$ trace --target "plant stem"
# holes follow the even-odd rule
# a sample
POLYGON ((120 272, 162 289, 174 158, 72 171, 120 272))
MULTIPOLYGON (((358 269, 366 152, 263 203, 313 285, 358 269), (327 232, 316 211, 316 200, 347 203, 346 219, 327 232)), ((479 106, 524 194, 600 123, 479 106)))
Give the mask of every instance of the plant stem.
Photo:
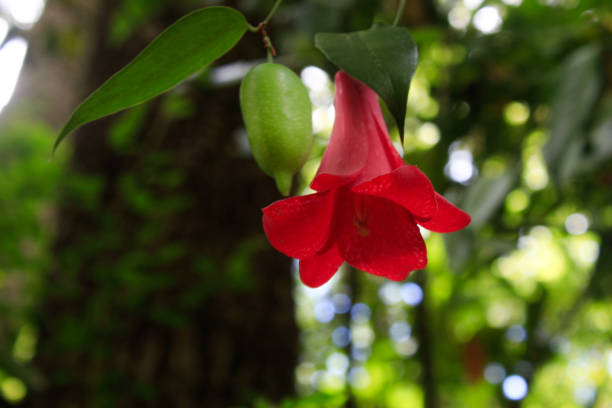
POLYGON ((396 26, 398 23, 405 10, 406 0, 399 0, 397 12, 393 22, 393 26, 396 26))
POLYGON ((282 0, 276 0, 276 1, 269 13, 267 17, 261 22, 258 25, 254 26, 248 23, 248 27, 249 31, 254 32, 258 32, 260 29, 260 27, 267 24, 273 16, 278 8, 282 2, 282 0))
POLYGON ((267 56, 268 62, 272 62, 274 57, 276 56, 276 51, 272 43, 270 38, 267 34, 265 26, 273 16, 283 0, 276 0, 274 5, 265 19, 256 26, 247 23, 249 31, 262 33, 261 34, 263 38, 264 45, 267 51, 267 56))
POLYGON ((277 55, 276 51, 269 36, 268 36, 267 32, 263 23, 260 23, 259 27, 259 31, 261 34, 263 38, 263 42, 265 47, 267 51, 268 59, 269 62, 272 62, 273 57, 277 55))
POLYGON ((262 23, 264 24, 264 25, 268 23, 271 18, 272 18, 276 11, 282 1, 283 0, 277 0, 276 2, 270 11, 268 15, 264 20, 262 23))

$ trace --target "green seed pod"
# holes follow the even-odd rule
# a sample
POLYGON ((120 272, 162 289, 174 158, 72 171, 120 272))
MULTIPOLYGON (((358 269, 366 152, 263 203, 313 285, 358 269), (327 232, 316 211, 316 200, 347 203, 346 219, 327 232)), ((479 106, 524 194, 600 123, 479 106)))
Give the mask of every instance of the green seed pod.
POLYGON ((251 149, 255 159, 261 169, 275 179, 279 191, 285 196, 289 194, 293 175, 299 171, 310 153, 313 138, 312 133, 312 109, 307 89, 295 73, 283 65, 271 63, 265 63, 253 67, 242 81, 240 89, 240 103, 251 149))

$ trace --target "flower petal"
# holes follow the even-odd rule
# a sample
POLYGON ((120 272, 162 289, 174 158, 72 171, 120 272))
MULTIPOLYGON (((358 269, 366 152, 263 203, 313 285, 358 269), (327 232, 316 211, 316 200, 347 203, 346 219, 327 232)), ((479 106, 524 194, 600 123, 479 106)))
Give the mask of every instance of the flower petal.
POLYGON ((419 219, 425 220, 430 219, 436 214, 437 206, 434 189, 430 181, 425 174, 415 166, 409 166, 403 165, 393 171, 353 187, 352 191, 359 193, 386 198, 398 204, 406 209, 419 219))
POLYGON ((263 209, 263 225, 265 233, 270 243, 279 251, 289 256, 302 259, 313 256, 327 244, 332 226, 332 218, 336 193, 335 190, 303 196, 299 196, 277 201, 263 209))
POLYGON ((311 257, 299 260, 299 270, 301 281, 306 285, 313 288, 321 286, 330 280, 344 261, 339 252, 337 247, 334 245, 325 252, 317 254, 311 257))
POLYGON ((384 199, 367 195, 348 193, 352 196, 352 200, 343 200, 342 214, 343 214, 342 226, 337 239, 337 244, 341 255, 348 263, 361 270, 397 281, 405 279, 411 270, 424 268, 427 263, 426 247, 419 230, 411 214, 402 207, 384 199))
POLYGON ((318 172, 311 184, 311 188, 318 191, 322 191, 336 188, 349 183, 358 176, 366 163, 368 155, 368 127, 365 118, 370 117, 367 113, 368 105, 363 97, 364 88, 358 82, 340 70, 335 77, 336 90, 335 101, 335 120, 330 141, 324 153, 318 172))
POLYGON ((351 77, 343 71, 339 71, 335 76, 336 90, 336 97, 335 101, 336 117, 330 141, 322 159, 320 167, 311 185, 312 190, 323 191, 353 183, 360 183, 364 181, 389 172, 404 163, 391 143, 376 93, 366 85, 360 81, 351 77))
POLYGON ((382 174, 387 173, 396 168, 405 165, 403 160, 391 142, 376 93, 364 85, 368 90, 366 99, 369 106, 369 112, 374 122, 370 126, 368 135, 369 137, 369 150, 368 161, 361 175, 359 182, 365 181, 382 174))
POLYGON ((423 227, 434 232, 445 233, 453 232, 461 229, 467 226, 471 222, 471 217, 465 212, 452 204, 441 195, 435 192, 438 210, 433 218, 426 221, 416 220, 423 227))

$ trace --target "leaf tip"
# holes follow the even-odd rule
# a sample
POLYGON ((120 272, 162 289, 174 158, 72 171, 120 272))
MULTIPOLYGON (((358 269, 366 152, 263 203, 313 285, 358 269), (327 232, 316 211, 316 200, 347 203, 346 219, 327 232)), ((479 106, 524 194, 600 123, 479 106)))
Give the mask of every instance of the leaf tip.
POLYGON ((69 128, 70 122, 68 122, 62 129, 56 139, 54 143, 52 148, 51 157, 53 157, 53 156, 57 150, 60 144, 67 135, 73 129, 69 128))

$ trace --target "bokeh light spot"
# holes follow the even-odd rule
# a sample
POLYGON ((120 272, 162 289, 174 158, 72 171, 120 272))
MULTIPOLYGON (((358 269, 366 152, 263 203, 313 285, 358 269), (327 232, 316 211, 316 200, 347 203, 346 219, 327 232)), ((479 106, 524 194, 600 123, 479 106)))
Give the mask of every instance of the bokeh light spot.
POLYGON ((419 285, 413 282, 409 282, 402 285, 401 290, 401 295, 402 299, 407 305, 414 306, 420 304, 423 298, 423 291, 419 285))
POLYGON ((45 4, 45 0, 0 0, 0 8, 8 12, 16 24, 25 29, 31 28, 40 18, 44 9, 45 4))
POLYGON ((379 290, 379 296, 383 301, 387 305, 393 305, 398 303, 402 301, 401 292, 401 288, 399 284, 394 282, 389 282, 382 285, 379 290))
POLYGON ((426 122, 418 128, 416 133, 417 141, 420 147, 426 149, 430 148, 434 146, 439 142, 440 138, 440 130, 435 124, 430 122, 426 122))
POLYGON ((452 149, 450 154, 449 161, 445 167, 445 174, 453 181, 463 184, 468 182, 475 175, 475 169, 473 163, 472 155, 470 151, 466 149, 452 149))
POLYGON ((519 126, 524 124, 529 118, 530 112, 528 105, 524 103, 520 102, 511 102, 505 106, 504 111, 504 117, 507 123, 514 126, 519 126))
POLYGON ((28 362, 34 357, 38 338, 38 332, 34 326, 26 324, 19 331, 13 346, 13 355, 16 360, 23 362, 28 362))
POLYGON ((349 367, 349 360, 347 356, 343 353, 336 352, 331 354, 330 354, 326 361, 326 365, 327 371, 339 375, 344 376, 349 367))
POLYGON ((515 343, 519 343, 524 341, 527 337, 527 333, 524 327, 520 325, 512 325, 514 326, 510 326, 506 332, 506 338, 510 341, 515 343))
POLYGON ((334 317, 335 313, 335 309, 334 305, 332 301, 328 299, 321 299, 316 302, 314 308, 314 315, 317 321, 324 323, 330 322, 334 317))
POLYGON ((499 363, 493 362, 486 365, 484 371, 484 376, 486 381, 492 384, 498 384, 502 382, 506 374, 504 366, 499 363))
POLYGON ((524 190, 518 189, 513 191, 506 197, 506 207, 510 212, 515 213, 519 213, 526 209, 529 204, 530 199, 528 194, 524 190))
POLYGON ((502 19, 499 11, 496 7, 492 6, 485 6, 477 11, 473 18, 473 23, 475 28, 479 31, 485 34, 490 34, 498 31, 502 24, 502 19))
POLYGON ((353 347, 351 350, 351 355, 352 359, 357 361, 364 362, 367 360, 370 354, 370 349, 366 347, 353 347))
POLYGON ((7 35, 9 30, 9 26, 8 22, 4 19, 0 17, 0 45, 3 43, 7 35))
POLYGON ((10 40, 0 49, 0 113, 9 102, 14 92, 27 51, 27 42, 22 38, 18 37, 10 40))
POLYGON ((351 338, 351 334, 350 329, 345 326, 338 326, 332 333, 332 340, 334 344, 338 347, 343 348, 347 346, 350 342, 351 338))
POLYGON ((486 313, 487 321, 491 327, 499 328, 507 325, 509 321, 513 316, 512 312, 513 312, 509 305, 507 305, 501 302, 495 302, 488 309, 486 313))
POLYGON ((448 19, 449 23, 452 27, 456 29, 461 30, 465 29, 470 23, 471 15, 470 10, 462 4, 458 2, 451 10, 448 15, 448 19))
POLYGON ((365 323, 369 320, 371 313, 370 308, 366 304, 362 303, 355 303, 351 309, 351 317, 352 321, 358 324, 361 323, 365 323))
POLYGON ((598 243, 587 235, 582 235, 580 236, 574 236, 569 238, 566 242, 568 250, 572 258, 576 263, 578 265, 584 268, 590 267, 595 262, 599 256, 600 249, 598 243))
POLYGON ((575 213, 568 216, 565 222, 565 228, 567 232, 573 235, 579 235, 583 234, 587 231, 589 226, 589 222, 586 216, 580 213, 575 213))
POLYGON ((10 402, 15 403, 21 401, 26 396, 27 390, 25 385, 20 379, 13 377, 8 377, 1 382, 0 389, 4 398, 10 402))
POLYGON ((374 340, 375 335, 372 329, 366 324, 362 324, 357 326, 352 329, 352 341, 356 348, 364 349, 370 346, 374 340))
POLYGON ((595 400, 597 395, 597 391, 595 387, 591 386, 579 386, 574 389, 573 394, 575 402, 583 406, 592 406, 595 400))
POLYGON ((392 339, 396 342, 407 340, 411 335, 411 326, 407 322, 403 321, 399 321, 392 324, 389 330, 389 334, 392 339))
POLYGON ((299 364, 296 370, 296 377, 298 382, 303 385, 310 384, 312 377, 316 370, 314 364, 310 362, 304 362, 299 364))
POLYGON ((518 375, 509 375, 504 381, 502 387, 504 395, 507 398, 515 401, 523 399, 527 394, 528 390, 528 386, 526 380, 522 377, 518 375))
POLYGON ((368 372, 365 368, 360 366, 357 366, 352 368, 349 372, 348 376, 349 382, 353 388, 360 389, 367 388, 370 384, 370 376, 368 372))
POLYGON ((349 312, 351 305, 351 300, 349 296, 345 294, 341 293, 336 293, 338 294, 333 295, 332 300, 334 304, 336 314, 343 314, 349 312))
POLYGON ((394 345, 396 352, 400 355, 405 357, 409 357, 413 355, 417 352, 418 348, 418 344, 414 338, 410 337, 397 342, 394 345))
POLYGON ((307 88, 312 91, 319 91, 325 89, 328 85, 330 81, 328 74, 323 70, 315 66, 307 66, 301 71, 300 76, 303 82, 307 88))
POLYGON ((479 8, 482 4, 484 0, 464 0, 463 2, 467 8, 471 10, 475 10, 479 8))

